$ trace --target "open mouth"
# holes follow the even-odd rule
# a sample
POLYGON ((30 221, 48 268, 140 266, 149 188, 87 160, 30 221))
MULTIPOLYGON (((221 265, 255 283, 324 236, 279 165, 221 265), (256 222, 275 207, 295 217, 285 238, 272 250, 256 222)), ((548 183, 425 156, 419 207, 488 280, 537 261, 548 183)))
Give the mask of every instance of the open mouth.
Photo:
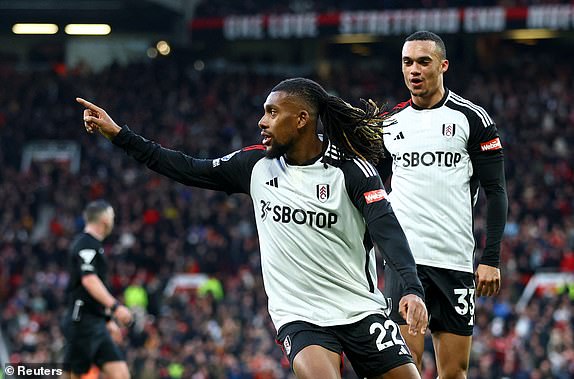
POLYGON ((271 142, 272 137, 265 133, 261 133, 262 137, 263 137, 262 144, 265 146, 269 146, 271 142))
POLYGON ((413 85, 418 85, 422 83, 424 81, 420 78, 414 78, 410 80, 413 85))

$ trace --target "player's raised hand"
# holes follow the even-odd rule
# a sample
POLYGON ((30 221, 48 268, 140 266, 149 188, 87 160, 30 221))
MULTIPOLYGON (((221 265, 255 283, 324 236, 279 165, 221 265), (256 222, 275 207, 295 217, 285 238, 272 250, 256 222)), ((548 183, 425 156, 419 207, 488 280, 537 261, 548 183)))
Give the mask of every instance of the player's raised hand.
POLYGON ((86 100, 81 98, 76 98, 76 101, 85 107, 83 115, 84 125, 88 133, 93 133, 98 131, 107 138, 111 139, 119 133, 121 129, 106 112, 105 110, 86 100))
POLYGON ((399 312, 406 321, 409 327, 408 330, 410 335, 417 335, 419 332, 424 335, 428 325, 428 315, 426 307, 423 300, 415 294, 407 294, 400 299, 399 306, 399 312))
POLYGON ((500 269, 495 267, 483 264, 479 264, 476 271, 475 275, 476 283, 476 296, 490 296, 498 294, 500 290, 501 278, 500 269))

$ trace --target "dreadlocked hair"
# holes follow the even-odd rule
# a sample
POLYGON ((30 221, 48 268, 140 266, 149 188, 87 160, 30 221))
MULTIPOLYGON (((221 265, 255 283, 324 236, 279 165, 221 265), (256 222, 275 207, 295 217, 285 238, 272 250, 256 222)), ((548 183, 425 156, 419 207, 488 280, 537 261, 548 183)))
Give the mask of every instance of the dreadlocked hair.
POLYGON ((273 91, 282 91, 301 98, 309 104, 318 117, 324 127, 323 150, 325 152, 329 141, 338 149, 340 155, 344 157, 356 157, 376 164, 384 156, 383 139, 383 124, 394 113, 384 113, 374 101, 361 99, 364 109, 355 107, 336 96, 329 95, 322 86, 312 80, 304 78, 295 78, 282 81, 271 90, 273 91))

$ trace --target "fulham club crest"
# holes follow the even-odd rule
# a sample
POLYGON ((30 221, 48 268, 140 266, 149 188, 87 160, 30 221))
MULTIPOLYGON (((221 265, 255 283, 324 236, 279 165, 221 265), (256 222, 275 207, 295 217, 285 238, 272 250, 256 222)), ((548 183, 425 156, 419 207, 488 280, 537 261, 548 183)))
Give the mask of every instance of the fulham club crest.
POLYGON ((316 187, 316 195, 318 200, 323 203, 328 200, 328 199, 330 195, 330 185, 328 184, 318 184, 316 187))
POLYGON ((443 136, 449 139, 453 137, 455 134, 455 130, 456 130, 455 126, 457 126, 453 123, 448 123, 450 124, 443 124, 442 127, 442 132, 443 136))
POLYGON ((288 334, 287 337, 285 339, 283 344, 285 352, 288 355, 290 355, 291 349, 292 347, 290 337, 288 334))

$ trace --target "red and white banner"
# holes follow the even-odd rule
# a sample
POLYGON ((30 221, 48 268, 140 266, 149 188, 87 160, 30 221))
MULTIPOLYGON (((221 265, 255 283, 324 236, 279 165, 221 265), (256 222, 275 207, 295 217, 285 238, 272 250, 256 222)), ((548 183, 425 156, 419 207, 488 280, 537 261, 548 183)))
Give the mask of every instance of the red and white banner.
POLYGON ((501 7, 484 7, 384 10, 338 12, 318 14, 314 13, 231 16, 220 18, 199 18, 191 21, 189 27, 194 32, 221 30, 224 38, 230 40, 253 39, 266 39, 311 38, 322 36, 365 34, 380 36, 388 36, 409 34, 417 30, 431 30, 438 33, 474 33, 497 32, 516 29, 535 29, 568 30, 574 29, 574 5, 565 4, 509 8, 501 7))

